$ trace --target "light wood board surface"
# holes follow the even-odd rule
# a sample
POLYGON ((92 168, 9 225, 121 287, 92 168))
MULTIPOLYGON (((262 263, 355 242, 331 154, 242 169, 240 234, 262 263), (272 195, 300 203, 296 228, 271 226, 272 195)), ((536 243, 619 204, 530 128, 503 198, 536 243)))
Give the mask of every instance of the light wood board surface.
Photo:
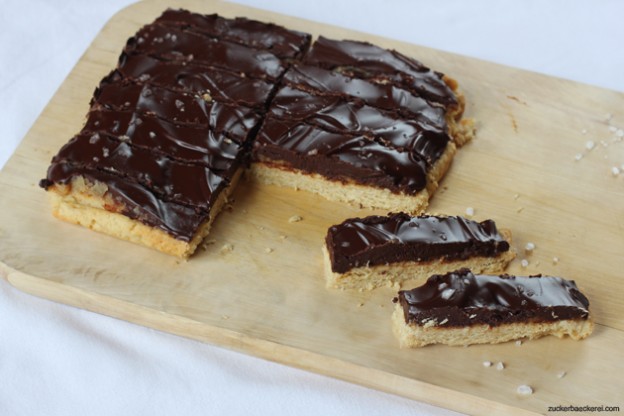
POLYGON ((462 348, 431 346, 416 350, 400 350, 389 326, 394 290, 384 288, 368 293, 325 290, 320 249, 327 227, 348 217, 367 215, 367 211, 294 190, 254 185, 243 181, 236 190, 234 208, 220 215, 209 238, 216 241, 186 262, 53 219, 45 192, 37 187, 53 154, 81 128, 94 87, 113 66, 127 38, 169 6, 165 1, 142 2, 120 12, 106 26, 65 81, 0 174, 0 273, 13 285, 29 293, 79 307, 434 404, 473 414, 547 412, 549 405, 622 405, 624 366, 620 347, 624 342, 624 278, 624 175, 614 176, 610 168, 624 164, 624 143, 610 127, 624 127, 624 94, 618 93, 360 33, 226 3, 188 0, 177 4, 193 11, 254 18, 329 37, 359 39, 398 49, 457 79, 468 100, 467 115, 478 120, 477 139, 460 151, 430 206, 431 213, 464 214, 467 207, 474 207, 476 219, 494 218, 501 227, 512 229, 519 256, 508 271, 515 274, 546 273, 574 279, 591 301, 590 310, 597 324, 594 335, 582 342, 549 338, 529 342, 462 348), (535 394, 522 398, 515 393, 520 384, 532 385, 535 394), (504 371, 483 367, 483 361, 504 362, 504 371), (532 255, 522 251, 528 241, 537 245, 532 255), (228 254, 219 251, 226 242, 235 248, 228 254), (292 215, 304 217, 301 222, 289 223, 292 215), (590 151, 585 146, 590 139, 597 145, 590 151), (530 262, 525 269, 519 265, 524 257, 530 262))

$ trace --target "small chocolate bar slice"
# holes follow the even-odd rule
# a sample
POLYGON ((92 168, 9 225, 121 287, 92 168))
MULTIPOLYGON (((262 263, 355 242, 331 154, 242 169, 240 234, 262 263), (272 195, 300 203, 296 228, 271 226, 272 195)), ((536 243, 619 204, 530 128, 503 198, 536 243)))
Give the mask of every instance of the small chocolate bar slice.
POLYGON ((393 316, 393 329, 402 347, 419 347, 431 344, 464 345, 503 342, 523 338, 533 339, 548 335, 554 335, 561 338, 567 335, 576 340, 586 338, 593 331, 593 324, 589 312, 589 301, 578 289, 575 282, 558 277, 546 276, 476 275, 467 268, 441 275, 432 275, 423 286, 407 291, 401 291, 394 300, 396 307, 393 316))
POLYGON ((349 219, 329 228, 323 248, 325 261, 325 275, 328 288, 355 289, 372 289, 381 286, 399 284, 408 280, 418 279, 422 281, 434 273, 443 273, 467 266, 480 273, 501 273, 516 254, 510 245, 511 233, 507 230, 498 230, 494 221, 490 220, 479 222, 456 216, 438 216, 424 215, 414 217, 404 213, 396 213, 385 216, 373 216, 349 219))

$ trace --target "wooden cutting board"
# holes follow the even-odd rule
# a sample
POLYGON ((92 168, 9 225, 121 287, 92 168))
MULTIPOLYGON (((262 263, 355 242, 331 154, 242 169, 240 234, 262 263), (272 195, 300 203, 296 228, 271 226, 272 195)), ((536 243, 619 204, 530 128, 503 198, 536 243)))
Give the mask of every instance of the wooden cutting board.
POLYGON ((494 218, 500 226, 512 229, 519 256, 508 271, 515 274, 544 273, 573 278, 589 297, 597 326, 591 338, 580 342, 550 338, 522 343, 460 348, 433 346, 415 350, 400 350, 390 330, 393 290, 384 288, 370 293, 325 290, 322 274, 321 245, 328 226, 349 217, 372 212, 328 201, 305 192, 240 183, 232 210, 221 213, 209 238, 216 241, 186 262, 59 221, 51 217, 47 196, 36 184, 45 174, 50 158, 81 126, 92 93, 100 78, 113 68, 126 39, 168 7, 166 1, 142 2, 123 10, 108 23, 51 100, 0 175, 0 272, 15 287, 39 296, 290 365, 468 413, 547 413, 549 405, 622 405, 624 317, 624 174, 614 177, 610 168, 624 164, 624 145, 616 127, 624 127, 624 94, 618 93, 365 34, 239 6, 212 1, 188 0, 179 4, 193 11, 254 18, 325 36, 365 40, 400 51, 458 79, 468 101, 467 115, 478 120, 478 137, 460 151, 430 206, 431 213, 464 214, 467 207, 474 207, 476 219, 494 218), (524 383, 533 387, 534 395, 519 397, 515 389, 524 383), (504 362, 505 370, 483 367, 483 361, 504 362), (527 241, 537 245, 532 255, 522 252, 527 241), (234 246, 232 252, 220 252, 225 243, 234 246), (299 223, 288 222, 294 214, 304 218, 299 223), (594 150, 585 149, 588 139, 596 143, 594 150), (524 269, 519 264, 524 257, 530 262, 524 269))

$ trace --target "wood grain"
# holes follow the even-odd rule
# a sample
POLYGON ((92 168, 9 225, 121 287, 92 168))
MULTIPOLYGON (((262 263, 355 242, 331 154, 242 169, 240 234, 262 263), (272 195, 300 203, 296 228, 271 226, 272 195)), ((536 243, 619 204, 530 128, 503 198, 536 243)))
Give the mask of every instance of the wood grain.
POLYGON ((62 222, 51 217, 46 194, 37 187, 54 153, 81 127, 94 86, 113 67, 126 39, 168 7, 165 1, 141 2, 122 11, 109 22, 56 93, 0 175, 0 270, 12 285, 36 295, 155 328, 460 411, 476 414, 546 413, 549 405, 621 405, 623 363, 619 352, 624 339, 624 281, 622 277, 624 245, 624 174, 614 178, 610 168, 624 163, 624 145, 608 127, 614 125, 624 126, 624 95, 618 93, 365 34, 239 6, 212 1, 187 0, 179 4, 194 11, 255 18, 330 37, 359 39, 398 49, 459 80, 468 101, 468 115, 479 120, 477 139, 460 151, 429 208, 432 213, 463 214, 467 206, 474 207, 477 219, 494 218, 501 226, 512 229, 519 256, 508 271, 520 274, 541 272, 573 278, 589 297, 597 326, 591 338, 580 342, 548 338, 524 343, 462 348, 435 346, 414 350, 400 350, 390 331, 393 290, 380 289, 371 293, 328 291, 323 287, 321 246, 327 227, 345 218, 372 212, 328 201, 307 193, 256 185, 243 181, 236 190, 233 211, 221 213, 209 238, 216 241, 186 262, 62 222), (515 394, 519 384, 530 384, 536 392, 527 398, 515 394), (484 360, 506 363, 503 372, 481 366, 484 360), (537 247, 531 255, 523 254, 523 246, 531 240, 537 247), (226 242, 235 248, 228 254, 219 251, 226 242), (304 217, 302 222, 291 223, 287 220, 295 214, 304 217), (591 139, 598 145, 586 152, 585 143, 591 139), (519 267, 522 257, 530 261, 528 268, 519 267), (556 377, 560 371, 568 372, 563 379, 556 377), (573 156, 587 152, 578 162, 573 156))

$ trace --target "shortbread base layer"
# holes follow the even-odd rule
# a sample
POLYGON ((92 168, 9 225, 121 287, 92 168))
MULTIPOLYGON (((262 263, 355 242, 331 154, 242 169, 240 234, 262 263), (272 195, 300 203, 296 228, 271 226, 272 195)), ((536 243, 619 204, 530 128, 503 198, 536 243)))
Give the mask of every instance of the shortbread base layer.
POLYGON ((274 185, 302 190, 318 194, 331 201, 344 202, 367 208, 385 209, 395 212, 405 212, 416 215, 423 213, 427 207, 430 196, 435 192, 441 179, 449 168, 456 151, 455 143, 449 142, 446 150, 434 165, 427 176, 427 187, 416 194, 412 195, 401 193, 394 193, 387 189, 373 187, 352 182, 348 183, 330 180, 319 174, 308 173, 300 170, 290 168, 286 162, 280 161, 255 161, 250 168, 250 178, 264 184, 274 185))
POLYGON ((92 230, 127 241, 138 244, 181 258, 187 258, 193 254, 200 243, 209 233, 212 223, 227 201, 230 193, 235 187, 242 173, 242 168, 234 174, 228 187, 223 190, 212 207, 209 218, 199 228, 196 233, 190 241, 179 240, 159 228, 149 226, 122 214, 110 211, 103 207, 116 205, 106 194, 107 186, 102 183, 89 184, 80 177, 75 178, 70 186, 53 186, 49 189, 52 202, 52 212, 54 216, 64 221, 83 226, 92 230))
MULTIPOLYGON (((354 268, 344 273, 337 273, 332 270, 330 256, 325 244, 322 248, 324 255, 326 287, 334 289, 349 289, 370 290, 385 286, 399 286, 406 281, 414 281, 414 284, 419 285, 423 283, 433 274, 442 274, 463 268, 469 268, 473 273, 482 274, 497 274, 503 272, 507 265, 515 258, 516 254, 512 248, 508 251, 494 257, 477 256, 464 260, 446 261, 442 258, 430 261, 409 261, 354 268)), ((504 238, 511 244, 511 232, 505 229, 498 230, 504 238)))
POLYGON ((495 344, 524 338, 535 339, 545 336, 551 335, 561 338, 568 336, 575 340, 584 339, 592 333, 594 324, 590 318, 583 320, 563 320, 551 322, 519 323, 512 323, 495 326, 484 324, 477 324, 465 327, 447 327, 437 322, 429 321, 422 325, 418 325, 411 323, 406 323, 403 309, 401 305, 397 303, 392 317, 394 334, 398 339, 401 348, 415 348, 433 344, 443 344, 451 346, 463 346, 475 344, 495 344))

